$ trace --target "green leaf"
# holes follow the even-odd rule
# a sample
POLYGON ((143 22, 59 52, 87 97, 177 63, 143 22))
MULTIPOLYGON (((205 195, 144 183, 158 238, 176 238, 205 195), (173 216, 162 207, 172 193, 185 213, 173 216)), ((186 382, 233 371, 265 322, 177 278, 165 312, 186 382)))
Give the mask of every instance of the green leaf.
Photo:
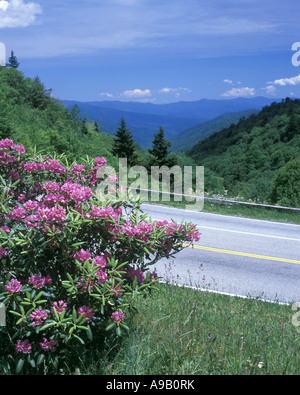
POLYGON ((37 360, 37 365, 40 365, 44 359, 45 357, 45 355, 44 354, 40 354, 37 360))
POLYGON ((94 340, 93 339, 92 331, 90 325, 88 325, 87 330, 88 328, 87 332, 87 336, 90 341, 94 340))
POLYGON ((116 331, 117 336, 121 336, 121 331, 120 326, 117 326, 116 331))
POLYGON ((16 366, 16 372, 18 375, 21 371, 23 367, 24 363, 24 359, 22 358, 20 358, 16 366))
POLYGON ((114 321, 113 323, 109 324, 105 329, 107 331, 111 330, 115 325, 114 321))
POLYGON ((23 317, 21 316, 23 315, 15 311, 11 310, 9 312, 17 316, 23 317))
POLYGON ((80 342, 80 343, 84 345, 85 343, 83 339, 76 335, 73 336, 80 342))
POLYGON ((57 323, 56 322, 52 322, 52 323, 47 324, 42 327, 41 330, 44 330, 50 328, 48 327, 52 327, 56 325, 57 323))

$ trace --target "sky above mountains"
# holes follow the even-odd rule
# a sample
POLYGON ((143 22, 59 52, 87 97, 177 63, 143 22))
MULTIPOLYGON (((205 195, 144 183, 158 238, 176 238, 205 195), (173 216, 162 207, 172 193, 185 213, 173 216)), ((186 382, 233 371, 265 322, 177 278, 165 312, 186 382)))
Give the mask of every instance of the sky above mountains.
POLYGON ((287 97, 300 98, 300 51, 300 29, 299 19, 300 4, 298 0, 206 0, 51 0, 0 0, 0 41, 6 45, 7 56, 13 50, 21 64, 19 69, 28 77, 39 76, 47 88, 52 88, 54 97, 61 99, 70 99, 82 101, 115 100, 167 103, 183 100, 216 99, 263 96, 276 98, 287 97))

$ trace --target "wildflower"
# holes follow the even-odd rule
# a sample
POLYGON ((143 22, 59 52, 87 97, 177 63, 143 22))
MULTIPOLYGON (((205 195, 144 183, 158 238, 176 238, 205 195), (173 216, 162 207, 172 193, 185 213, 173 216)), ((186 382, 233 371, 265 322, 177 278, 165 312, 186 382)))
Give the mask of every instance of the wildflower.
POLYGON ((16 219, 23 219, 25 218, 25 214, 26 210, 24 208, 18 207, 16 208, 11 212, 9 216, 11 217, 9 218, 16 219))
POLYGON ((88 321, 86 322, 90 323, 92 320, 94 316, 92 309, 88 308, 88 307, 84 305, 80 307, 77 312, 79 318, 84 312, 84 314, 83 318, 88 318, 88 321))
POLYGON ((34 210, 38 207, 39 203, 37 201, 33 201, 29 200, 23 204, 25 209, 28 211, 32 211, 34 210))
POLYGON ((0 259, 6 256, 7 254, 7 252, 4 248, 0 247, 0 259))
POLYGON ((42 320, 46 320, 47 318, 47 314, 45 310, 35 309, 37 310, 33 311, 30 315, 30 319, 33 321, 33 327, 37 326, 42 324, 42 320))
POLYGON ((15 279, 12 279, 9 283, 9 284, 5 286, 6 291, 12 294, 13 293, 17 293, 22 291, 22 286, 20 282, 15 279))
POLYGON ((21 352, 25 354, 30 354, 32 350, 32 346, 27 339, 23 341, 19 340, 18 339, 16 346, 15 344, 15 348, 17 352, 21 352))
POLYGON ((56 350, 56 346, 58 342, 59 341, 54 339, 49 341, 48 342, 47 338, 43 338, 43 342, 40 342, 40 344, 41 348, 45 351, 49 351, 54 352, 56 350))
POLYGON ((120 323, 125 316, 123 312, 121 311, 115 311, 113 314, 112 312, 111 319, 114 321, 118 324, 120 324, 120 323))
POLYGON ((57 313, 60 314, 64 311, 62 310, 67 310, 67 304, 63 301, 61 299, 61 301, 57 303, 58 302, 54 302, 51 308, 51 313, 54 314, 54 308, 55 308, 57 313))
POLYGON ((264 365, 263 362, 259 362, 258 364, 258 368, 261 369, 263 366, 264 365))
POLYGON ((98 166, 105 166, 107 163, 106 159, 103 157, 98 157, 94 159, 95 165, 98 166))
POLYGON ((28 282, 38 289, 43 288, 45 285, 52 284, 52 280, 49 275, 46 277, 41 276, 41 274, 38 274, 29 278, 28 282))
POLYGON ((94 261, 94 265, 97 266, 102 269, 105 268, 106 264, 107 264, 106 259, 102 256, 95 256, 94 261))
POLYGON ((10 233, 10 231, 9 227, 5 225, 6 226, 2 226, 0 229, 4 230, 6 233, 10 233))
POLYGON ((83 263, 87 260, 90 260, 91 259, 91 255, 89 251, 84 251, 86 250, 81 249, 79 252, 74 254, 74 258, 80 262, 83 263))

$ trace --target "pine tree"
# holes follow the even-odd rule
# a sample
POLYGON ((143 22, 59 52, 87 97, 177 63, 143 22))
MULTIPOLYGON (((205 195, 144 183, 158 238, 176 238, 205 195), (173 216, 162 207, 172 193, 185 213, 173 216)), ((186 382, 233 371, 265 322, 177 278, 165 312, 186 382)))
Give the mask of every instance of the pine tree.
POLYGON ((151 156, 150 159, 150 166, 158 166, 160 167, 164 165, 171 167, 178 164, 178 160, 174 155, 170 157, 170 153, 169 149, 172 143, 164 138, 164 130, 161 126, 159 132, 154 135, 154 139, 152 143, 152 149, 147 149, 151 156))
POLYGON ((137 156, 134 145, 134 141, 132 136, 132 132, 128 128, 123 117, 120 122, 120 126, 115 134, 114 142, 112 149, 112 154, 120 158, 127 158, 127 163, 129 166, 133 166, 137 164, 137 156))
POLYGON ((20 63, 19 63, 17 58, 14 54, 14 51, 11 51, 11 54, 8 60, 8 62, 9 62, 7 66, 13 68, 17 69, 19 67, 20 63))

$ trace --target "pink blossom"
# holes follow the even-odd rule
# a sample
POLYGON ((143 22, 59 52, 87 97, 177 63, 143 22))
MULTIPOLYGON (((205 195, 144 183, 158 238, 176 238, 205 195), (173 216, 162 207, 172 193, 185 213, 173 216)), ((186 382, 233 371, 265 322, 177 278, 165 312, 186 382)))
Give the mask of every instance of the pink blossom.
POLYGON ((123 320, 125 316, 123 312, 121 311, 115 311, 113 314, 112 312, 111 319, 114 321, 118 324, 123 320))
POLYGON ((37 169, 37 164, 34 162, 26 162, 24 165, 24 170, 29 173, 33 172, 31 171, 36 171, 37 169))
POLYGON ((12 148, 17 152, 22 153, 20 154, 25 154, 25 149, 23 145, 18 145, 14 144, 12 148))
POLYGON ((105 166, 107 163, 106 159, 103 157, 98 157, 94 159, 95 165, 98 166, 105 166))
POLYGON ((55 308, 57 313, 60 314, 64 311, 62 310, 67 310, 67 304, 63 301, 62 300, 59 302, 55 302, 52 304, 51 311, 51 312, 54 316, 54 312, 53 308, 55 308))
POLYGON ((77 312, 78 317, 79 317, 84 313, 83 319, 84 318, 88 318, 88 321, 86 322, 90 323, 92 320, 94 316, 92 309, 88 308, 88 307, 84 305, 80 307, 77 312))
POLYGON ((47 338, 43 338, 43 342, 40 342, 40 344, 41 348, 45 351, 49 351, 54 352, 56 349, 57 343, 58 345, 58 340, 53 339, 53 340, 48 341, 47 338))
POLYGON ((128 265, 127 272, 126 276, 132 280, 134 280, 134 279, 136 275, 138 284, 142 285, 143 284, 145 279, 144 280, 144 275, 141 269, 136 269, 133 267, 128 265))
POLYGON ((85 171, 85 169, 84 165, 78 165, 76 162, 72 167, 72 171, 76 173, 80 173, 85 171))
POLYGON ((9 283, 9 284, 5 286, 6 291, 10 293, 17 293, 22 291, 22 286, 20 282, 15 279, 12 279, 9 283))
POLYGON ((1 259, 7 255, 7 252, 4 248, 0 247, 0 259, 1 259))
POLYGON ((47 314, 45 310, 36 309, 35 311, 30 314, 30 318, 33 322, 33 327, 37 326, 42 324, 42 321, 47 319, 47 314))
POLYGON ((8 226, 5 225, 0 228, 0 229, 4 230, 6 233, 10 233, 10 230, 8 226))
POLYGON ((100 269, 105 268, 106 264, 107 264, 106 259, 102 256, 95 256, 94 261, 95 266, 99 266, 100 269))
POLYGON ((17 352, 21 352, 25 354, 30 354, 32 351, 32 346, 27 339, 23 341, 19 340, 18 339, 16 346, 15 344, 15 348, 17 352))
POLYGON ((28 216, 25 220, 25 223, 27 227, 32 227, 36 229, 40 228, 39 227, 39 223, 38 225, 39 220, 36 215, 32 215, 28 216))
POLYGON ((91 253, 88 251, 84 251, 86 250, 81 249, 79 252, 74 254, 74 258, 78 260, 79 262, 83 263, 87 260, 90 260, 91 258, 91 253))
POLYGON ((116 298, 117 298, 121 297, 123 293, 119 290, 121 290, 121 286, 116 286, 112 288, 111 291, 113 292, 113 296, 116 298))
POLYGON ((11 217, 9 218, 15 219, 19 219, 17 220, 23 219, 25 218, 25 214, 26 210, 24 208, 18 207, 16 208, 11 212, 9 216, 11 217))
POLYGON ((13 147, 14 143, 13 144, 13 140, 6 138, 7 139, 0 140, 0 148, 8 149, 13 147))
POLYGON ((49 285, 52 284, 52 280, 50 277, 50 275, 47 275, 47 277, 44 277, 40 274, 38 274, 33 276, 28 279, 28 282, 38 289, 40 289, 44 287, 45 285, 49 285))
POLYGON ((108 277, 108 276, 106 271, 98 270, 96 273, 96 275, 98 279, 98 283, 103 283, 107 281, 108 277))
POLYGON ((23 204, 24 208, 28 211, 32 211, 36 209, 38 207, 39 203, 40 202, 34 201, 29 200, 23 204))
POLYGON ((48 192, 54 193, 59 191, 61 186, 58 184, 54 182, 50 181, 45 183, 44 184, 42 188, 48 192))

